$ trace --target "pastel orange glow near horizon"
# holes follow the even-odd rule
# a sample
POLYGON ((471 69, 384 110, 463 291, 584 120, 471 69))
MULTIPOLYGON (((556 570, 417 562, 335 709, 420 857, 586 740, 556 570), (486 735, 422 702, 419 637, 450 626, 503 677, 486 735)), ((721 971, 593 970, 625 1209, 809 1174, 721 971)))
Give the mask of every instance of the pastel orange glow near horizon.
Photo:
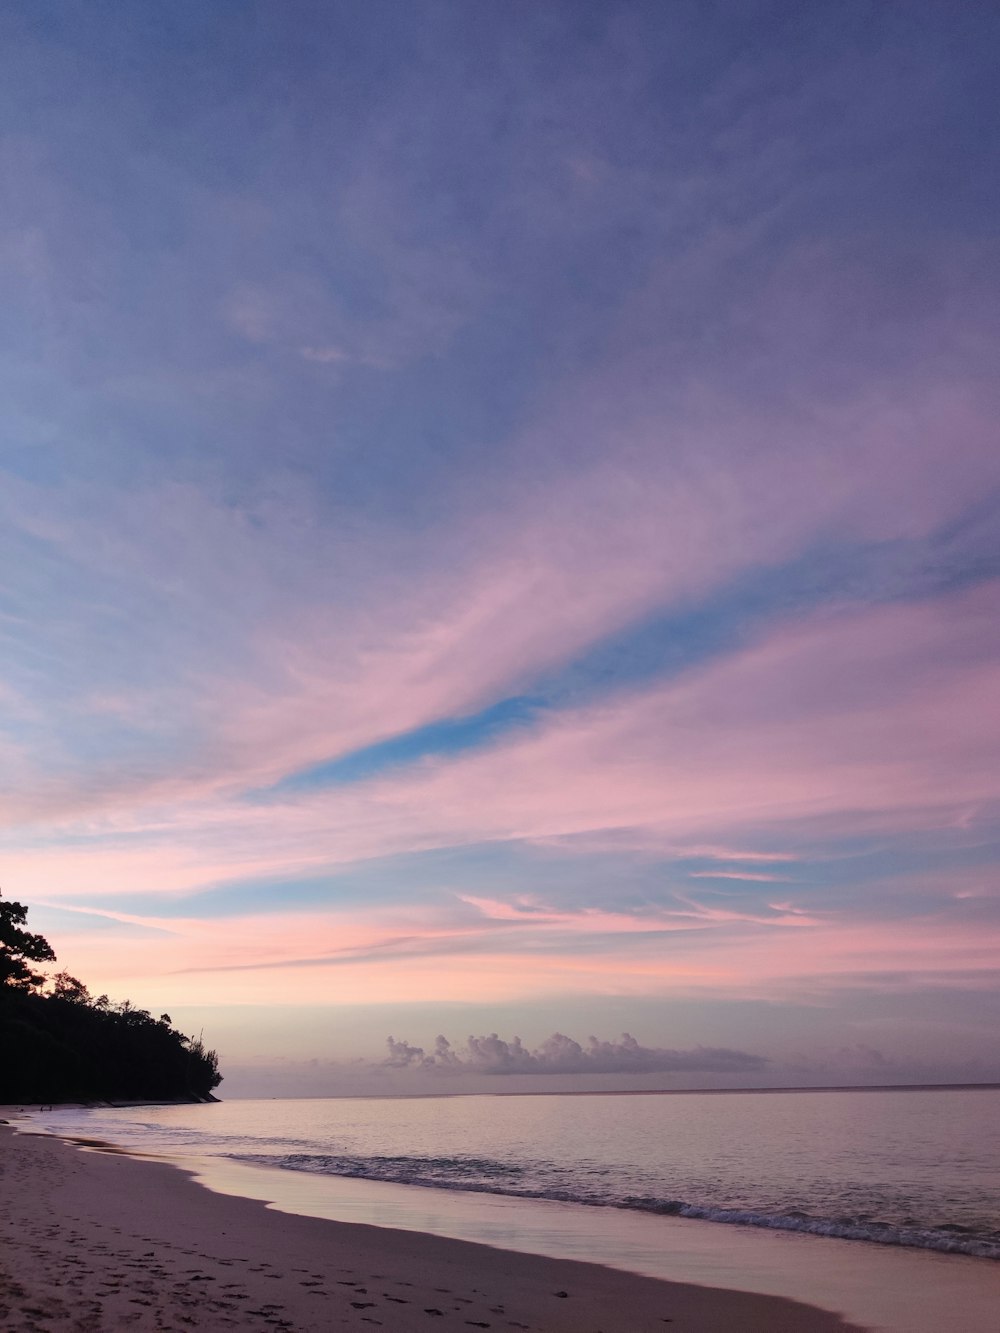
POLYGON ((477 1087, 474 1060, 461 1075, 384 1060, 384 1038, 425 1046, 491 1031, 537 1044, 553 1033, 736 1053, 728 1063, 654 1077, 661 1084, 1000 1080, 1000 401, 994 354, 1000 327, 991 47, 1000 19, 828 15, 796 32, 732 3, 709 15, 635 6, 625 44, 614 10, 482 11, 482 32, 442 19, 431 49, 413 12, 339 14, 352 39, 320 21, 306 51, 287 16, 260 5, 238 44, 222 12, 164 27, 150 18, 121 33, 69 11, 40 26, 19 2, 2 61, 9 202, 2 232, 4 441, 0 446, 0 884, 91 990, 167 1012, 218 1045, 232 1093, 477 1087))

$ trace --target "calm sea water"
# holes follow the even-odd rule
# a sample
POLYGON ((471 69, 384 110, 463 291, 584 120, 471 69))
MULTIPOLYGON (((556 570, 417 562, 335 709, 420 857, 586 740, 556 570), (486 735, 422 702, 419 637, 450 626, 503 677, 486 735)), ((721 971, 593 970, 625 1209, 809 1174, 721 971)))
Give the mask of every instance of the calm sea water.
POLYGON ((1000 1259, 1000 1090, 495 1097, 233 1101, 207 1106, 56 1111, 35 1118, 56 1133, 98 1138, 146 1153, 220 1158, 299 1173, 392 1182, 409 1186, 568 1202, 600 1208, 668 1215, 1000 1259))

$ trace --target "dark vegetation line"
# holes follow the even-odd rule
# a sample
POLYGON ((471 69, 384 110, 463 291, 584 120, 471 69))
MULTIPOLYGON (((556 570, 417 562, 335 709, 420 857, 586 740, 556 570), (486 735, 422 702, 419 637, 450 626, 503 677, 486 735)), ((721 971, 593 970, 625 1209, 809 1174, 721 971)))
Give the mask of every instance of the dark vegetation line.
POLYGON ((113 1004, 106 995, 93 998, 84 984, 64 971, 49 979, 34 968, 57 960, 47 940, 24 929, 28 911, 21 903, 0 899, 0 1104, 146 1100, 155 1101, 206 1101, 222 1080, 216 1053, 174 1029, 168 1013, 157 1018, 127 1001, 113 1004))

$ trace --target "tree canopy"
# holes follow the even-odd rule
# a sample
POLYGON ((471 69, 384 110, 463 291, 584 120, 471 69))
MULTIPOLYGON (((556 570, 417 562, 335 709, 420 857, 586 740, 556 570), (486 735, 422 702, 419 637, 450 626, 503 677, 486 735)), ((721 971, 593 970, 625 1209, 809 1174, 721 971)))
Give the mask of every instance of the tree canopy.
POLYGON ((168 1013, 157 1018, 127 1001, 112 1003, 105 994, 93 999, 84 983, 63 970, 49 979, 32 965, 56 962, 55 952, 43 936, 26 931, 27 907, 0 896, 0 1102, 30 1102, 144 1100, 207 1100, 221 1081, 216 1052, 206 1049, 200 1037, 193 1040, 174 1029, 168 1013))
POLYGON ((27 908, 18 902, 4 901, 0 894, 0 985, 23 989, 39 985, 44 981, 44 977, 32 971, 29 964, 55 961, 56 956, 50 945, 41 935, 33 934, 23 929, 27 916, 27 908))

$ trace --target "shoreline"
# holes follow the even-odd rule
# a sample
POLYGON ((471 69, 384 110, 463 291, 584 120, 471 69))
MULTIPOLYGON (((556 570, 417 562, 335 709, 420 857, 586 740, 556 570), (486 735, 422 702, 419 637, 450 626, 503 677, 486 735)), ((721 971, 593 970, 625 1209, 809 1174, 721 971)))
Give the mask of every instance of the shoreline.
MULTIPOLYGON (((337 1093, 334 1099, 339 1101, 407 1101, 440 1100, 473 1096, 488 1098, 566 1097, 571 1098, 610 1097, 667 1097, 796 1094, 968 1092, 1000 1092, 1000 1082, 974 1082, 970 1083, 939 1083, 763 1086, 706 1088, 617 1088, 484 1090, 474 1092, 434 1091, 375 1093, 337 1093)), ((277 1099, 273 1097, 243 1096, 220 1097, 210 1093, 203 1097, 193 1096, 173 1099, 139 1100, 100 1099, 60 1102, 39 1106, 38 1111, 49 1110, 118 1108, 216 1104, 277 1099)), ((35 1102, 22 1105, 0 1105, 0 1110, 10 1115, 29 1115, 35 1113, 35 1102)), ((300 1094, 279 1099, 290 1101, 322 1101, 330 1099, 327 1094, 300 1094)))
MULTIPOLYGON (((961 1328, 963 1333, 996 1333, 1000 1293, 1000 1263, 984 1258, 746 1225, 612 1208, 584 1207, 572 1202, 448 1188, 286 1168, 263 1157, 245 1159, 226 1150, 227 1138, 198 1147, 215 1116, 207 1107, 188 1116, 181 1107, 164 1107, 150 1119, 182 1128, 180 1134, 129 1133, 129 1127, 154 1130, 143 1115, 126 1109, 103 1116, 99 1107, 50 1118, 22 1108, 0 1107, 23 1130, 65 1144, 82 1144, 86 1159, 110 1155, 174 1172, 215 1195, 255 1201, 276 1213, 375 1230, 383 1243, 409 1235, 448 1243, 461 1242, 503 1253, 513 1262, 525 1258, 582 1263, 681 1287, 691 1286, 731 1296, 746 1293, 789 1300, 813 1311, 838 1312, 846 1325, 876 1333, 940 1333, 943 1328, 961 1328)), ((402 1327, 392 1318, 385 1326, 402 1327)))
POLYGON ((649 1333, 670 1326, 689 1333, 718 1333, 735 1328, 780 1333, 865 1333, 834 1314, 781 1297, 649 1278, 592 1263, 523 1253, 441 1236, 282 1212, 254 1199, 215 1192, 194 1181, 186 1166, 144 1160, 121 1149, 87 1150, 50 1135, 31 1133, 30 1124, 0 1126, 0 1321, 6 1331, 57 1330, 61 1333, 103 1333, 107 1329, 165 1330, 269 1328, 319 1333, 337 1327, 364 1329, 529 1329, 537 1333, 649 1333))

